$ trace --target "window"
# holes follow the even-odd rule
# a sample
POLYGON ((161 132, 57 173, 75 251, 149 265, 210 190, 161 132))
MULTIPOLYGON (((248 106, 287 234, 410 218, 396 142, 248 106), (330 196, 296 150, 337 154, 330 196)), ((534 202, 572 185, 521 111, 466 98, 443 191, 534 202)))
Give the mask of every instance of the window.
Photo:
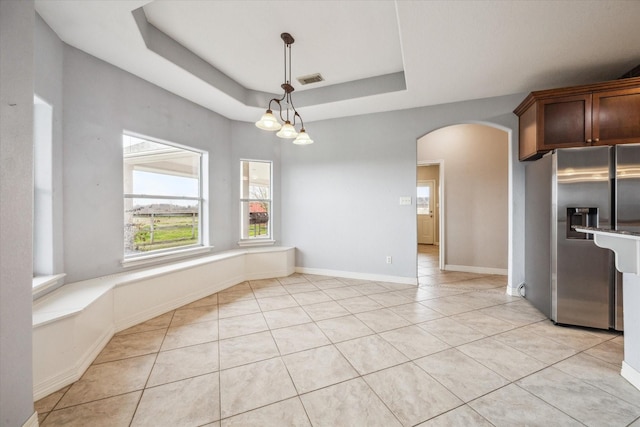
POLYGON ((33 277, 54 275, 55 271, 53 260, 54 251, 53 238, 53 144, 53 108, 39 97, 34 96, 34 143, 33 160, 34 164, 33 215, 33 277))
POLYGON ((260 240, 263 242, 271 241, 272 231, 271 205, 272 199, 271 180, 272 182, 271 170, 272 162, 264 161, 257 161, 241 160, 241 239, 242 241, 256 243, 260 240))
POLYGON ((33 237, 33 269, 32 292, 35 299, 47 292, 61 285, 65 274, 60 272, 62 265, 56 249, 57 240, 55 239, 54 188, 53 123, 53 107, 39 97, 34 95, 33 148, 33 237))
POLYGON ((430 186, 423 183, 419 183, 417 187, 417 214, 430 214, 430 186))
POLYGON ((202 223, 203 197, 201 173, 204 153, 175 144, 132 135, 123 134, 124 227, 124 248, 125 258, 144 254, 168 252, 180 248, 202 246, 202 223))

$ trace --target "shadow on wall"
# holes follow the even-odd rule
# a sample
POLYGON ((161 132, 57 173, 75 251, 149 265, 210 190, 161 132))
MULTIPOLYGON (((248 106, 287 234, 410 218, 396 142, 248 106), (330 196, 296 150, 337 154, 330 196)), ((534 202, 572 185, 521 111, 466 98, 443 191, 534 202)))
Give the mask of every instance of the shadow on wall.
POLYGON ((417 143, 418 164, 440 164, 442 181, 441 185, 443 196, 440 204, 442 212, 441 258, 444 257, 445 270, 500 274, 507 275, 508 257, 509 143, 508 132, 487 125, 475 124, 460 124, 438 129, 420 138, 417 143))

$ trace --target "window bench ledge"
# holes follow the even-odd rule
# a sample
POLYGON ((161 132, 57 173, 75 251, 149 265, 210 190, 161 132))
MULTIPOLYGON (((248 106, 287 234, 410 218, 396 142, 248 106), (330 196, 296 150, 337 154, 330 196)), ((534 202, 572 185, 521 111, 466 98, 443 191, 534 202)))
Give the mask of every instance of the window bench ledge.
POLYGON ((145 266, 149 267, 155 264, 162 264, 170 262, 178 262, 181 258, 192 257, 198 255, 203 255, 210 252, 214 248, 211 246, 198 246, 185 249, 174 250, 168 253, 149 255, 139 255, 127 258, 121 261, 121 265, 125 268, 132 268, 136 267, 141 268, 145 266))
POLYGON ((65 285, 35 301, 33 307, 34 399, 39 399, 77 380, 115 333, 169 311, 247 280, 254 280, 285 276, 295 273, 295 247, 257 247, 232 250, 198 258, 95 278, 65 285))
POLYGON ((49 289, 59 285, 66 274, 62 273, 58 274, 43 276, 37 276, 33 278, 32 283, 32 293, 35 298, 49 289))

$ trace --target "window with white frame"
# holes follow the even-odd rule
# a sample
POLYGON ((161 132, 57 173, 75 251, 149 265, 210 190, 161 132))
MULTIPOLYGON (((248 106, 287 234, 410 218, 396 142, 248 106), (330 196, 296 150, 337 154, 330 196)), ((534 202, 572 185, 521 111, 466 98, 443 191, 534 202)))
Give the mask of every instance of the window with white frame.
POLYGON ((53 236, 53 137, 53 109, 48 103, 34 95, 34 147, 33 162, 34 168, 33 181, 34 185, 33 192, 33 277, 48 276, 55 274, 53 258, 54 251, 53 236))
POLYGON ((267 241, 272 239, 272 190, 271 186, 272 178, 272 163, 268 161, 241 160, 241 194, 240 198, 241 204, 241 240, 255 242, 259 240, 267 241))
POLYGON ((61 197, 59 191, 55 191, 55 175, 53 129, 53 106, 34 94, 33 149, 33 236, 33 269, 32 292, 35 299, 62 285, 65 275, 62 271, 62 261, 56 249, 60 242, 56 238, 56 227, 60 225, 58 217, 55 213, 56 199, 61 197))
POLYGON ((123 138, 124 227, 124 250, 125 258, 148 254, 164 253, 189 247, 202 246, 202 219, 203 201, 202 168, 204 152, 168 142, 124 133, 123 138))

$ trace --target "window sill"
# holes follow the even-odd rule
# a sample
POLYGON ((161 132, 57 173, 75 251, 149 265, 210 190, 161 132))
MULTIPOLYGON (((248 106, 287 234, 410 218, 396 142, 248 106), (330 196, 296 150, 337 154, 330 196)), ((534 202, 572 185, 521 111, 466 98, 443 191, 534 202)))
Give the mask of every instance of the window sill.
POLYGON ((261 246, 270 246, 274 245, 277 241, 270 239, 252 239, 250 240, 242 240, 237 243, 239 247, 261 246))
POLYGON ((165 262, 210 252, 213 248, 213 246, 201 246, 199 247, 173 251, 168 253, 138 256, 123 260, 121 264, 124 268, 143 266, 165 262))
POLYGON ((44 276, 39 276, 33 277, 32 284, 32 294, 35 295, 55 286, 59 284, 60 282, 66 275, 64 272, 60 274, 44 276))

